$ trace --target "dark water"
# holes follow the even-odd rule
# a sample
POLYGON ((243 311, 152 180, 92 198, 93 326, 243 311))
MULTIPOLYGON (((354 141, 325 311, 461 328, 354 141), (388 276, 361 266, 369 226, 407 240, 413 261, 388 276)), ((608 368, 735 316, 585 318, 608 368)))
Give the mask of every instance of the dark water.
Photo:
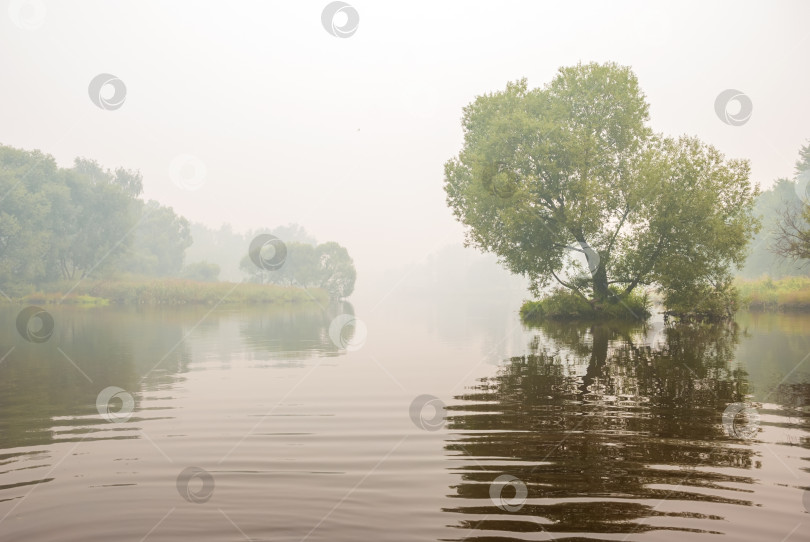
POLYGON ((55 325, 45 342, 24 341, 14 323, 21 306, 0 309, 0 540, 471 540, 810 540, 810 385, 810 316, 740 315, 735 326, 665 326, 657 319, 650 327, 550 325, 531 330, 520 326, 514 301, 411 302, 345 305, 327 308, 197 309, 48 308, 55 325), (339 314, 355 314, 366 326, 337 327, 333 323, 339 314))

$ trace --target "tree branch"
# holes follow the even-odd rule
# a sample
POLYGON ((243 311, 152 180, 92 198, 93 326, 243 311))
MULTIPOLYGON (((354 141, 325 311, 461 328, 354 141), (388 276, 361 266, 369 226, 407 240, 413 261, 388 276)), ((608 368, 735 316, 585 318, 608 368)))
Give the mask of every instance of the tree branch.
POLYGON ((649 261, 649 264, 639 272, 622 293, 620 297, 624 297, 630 294, 635 287, 641 283, 642 277, 651 271, 658 259, 664 240, 664 235, 660 236, 654 252, 649 261))
POLYGON ((565 282, 560 279, 552 269, 551 272, 552 276, 562 285, 567 288, 568 288, 574 292, 587 302, 592 305, 591 300, 586 297, 580 290, 573 285, 565 282))
POLYGON ((616 239, 625 221, 631 210, 629 206, 627 206, 623 215, 620 221, 616 230, 612 236, 607 248, 607 252, 609 255, 612 251, 613 246, 616 239))
POLYGON ((810 259, 810 229, 806 223, 810 216, 810 206, 805 206, 800 217, 798 210, 789 206, 785 206, 782 219, 777 224, 776 233, 776 241, 771 249, 772 252, 783 258, 795 261, 803 259, 810 259))

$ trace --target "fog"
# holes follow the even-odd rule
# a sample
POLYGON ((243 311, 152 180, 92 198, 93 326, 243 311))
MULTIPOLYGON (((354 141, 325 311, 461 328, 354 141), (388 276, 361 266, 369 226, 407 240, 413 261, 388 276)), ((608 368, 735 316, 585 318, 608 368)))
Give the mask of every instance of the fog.
POLYGON ((297 222, 319 240, 336 240, 349 249, 358 269, 358 286, 391 270, 421 263, 446 245, 461 245, 464 233, 446 206, 442 183, 444 162, 456 154, 462 143, 461 109, 477 95, 505 88, 506 83, 526 76, 531 87, 544 85, 562 65, 609 60, 633 67, 650 104, 652 128, 668 134, 694 134, 732 157, 749 158, 754 182, 767 188, 779 177, 791 177, 797 149, 807 140, 810 112, 807 101, 810 76, 797 60, 808 49, 809 4, 805 2, 407 2, 352 2, 360 18, 356 33, 343 40, 328 33, 321 22, 325 2, 93 2, 77 0, 41 3, 45 11, 6 2, 11 16, 0 17, 0 103, 0 143, 53 154, 60 165, 69 166, 76 155, 98 160, 103 166, 137 169, 143 173, 144 199, 155 199, 191 220, 216 228, 228 222, 236 232, 297 222), (742 127, 722 123, 713 109, 716 96, 725 89, 738 89, 751 98, 754 113, 742 127), (103 72, 119 78, 126 87, 123 104, 115 110, 103 110, 87 98, 89 81, 103 72))
POLYGON ((810 141, 809 1, 384 1, 0 0, 0 539, 46 541, 394 540, 677 540, 721 534, 736 542, 800 539, 810 510, 810 141))

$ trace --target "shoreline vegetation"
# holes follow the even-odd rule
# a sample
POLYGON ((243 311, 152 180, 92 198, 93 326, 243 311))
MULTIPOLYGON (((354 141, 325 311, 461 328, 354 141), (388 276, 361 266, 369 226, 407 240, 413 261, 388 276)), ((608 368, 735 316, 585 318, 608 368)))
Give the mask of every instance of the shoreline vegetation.
POLYGON ((304 288, 271 284, 220 282, 205 282, 175 278, 144 278, 140 279, 106 280, 86 280, 77 285, 75 281, 64 281, 46 285, 33 292, 10 299, 2 298, 4 303, 47 305, 57 304, 89 307, 111 305, 221 305, 290 304, 315 303, 326 306, 330 299, 328 292, 319 288, 304 288))
MULTIPOLYGON (((520 309, 521 319, 526 323, 535 323, 548 320, 557 321, 598 321, 615 320, 622 321, 645 320, 651 315, 652 300, 646 294, 632 295, 620 302, 608 302, 600 306, 593 306, 573 293, 562 290, 556 290, 549 295, 539 300, 525 301, 520 309)), ((733 313, 739 310, 754 312, 810 312, 810 277, 797 276, 780 278, 776 280, 766 276, 756 280, 737 278, 734 282, 737 294, 729 298, 728 312, 733 313)), ((699 312, 679 314, 667 312, 669 316, 688 319, 692 316, 703 316, 707 319, 713 319, 707 314, 703 315, 699 312)))
POLYGON ((524 302, 520 309, 520 315, 522 320, 527 323, 539 322, 545 320, 568 321, 645 321, 651 314, 650 309, 652 304, 646 293, 632 293, 619 301, 617 297, 600 304, 588 302, 574 292, 561 289, 557 289, 549 295, 539 300, 524 302))
POLYGON ((740 293, 741 307, 753 312, 810 312, 810 277, 794 276, 773 280, 769 276, 754 280, 738 279, 734 282, 740 293))

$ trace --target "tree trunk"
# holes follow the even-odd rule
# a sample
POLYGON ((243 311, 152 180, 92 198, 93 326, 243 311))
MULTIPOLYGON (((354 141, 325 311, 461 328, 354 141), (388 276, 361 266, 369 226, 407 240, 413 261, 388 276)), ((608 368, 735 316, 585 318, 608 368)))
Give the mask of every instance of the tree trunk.
POLYGON ((576 232, 575 237, 586 257, 587 263, 592 276, 592 284, 594 295, 594 301, 601 302, 607 299, 609 294, 607 274, 605 268, 602 264, 600 255, 590 247, 581 232, 576 232))
POLYGON ((592 280, 594 296, 597 301, 603 301, 607 299, 609 294, 607 275, 604 266, 600 265, 592 275, 592 280))

